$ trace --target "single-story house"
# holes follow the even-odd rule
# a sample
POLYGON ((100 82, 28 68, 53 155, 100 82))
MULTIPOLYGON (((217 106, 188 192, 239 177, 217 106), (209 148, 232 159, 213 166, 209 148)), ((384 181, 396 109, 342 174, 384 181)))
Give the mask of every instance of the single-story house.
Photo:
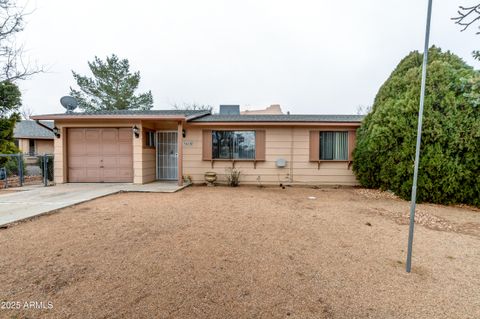
POLYGON ((208 111, 167 110, 130 111, 102 111, 91 113, 71 113, 32 116, 36 120, 53 120, 56 136, 54 140, 55 168, 55 179, 56 183, 79 182, 131 182, 141 184, 161 180, 176 180, 181 185, 187 175, 193 183, 204 183, 204 172, 215 171, 221 181, 228 168, 235 167, 241 171, 240 183, 245 184, 317 184, 356 185, 357 181, 351 169, 353 150, 355 146, 356 129, 361 125, 362 115, 240 115, 239 106, 220 106, 220 114, 212 114, 208 111))
POLYGON ((35 156, 41 154, 53 154, 54 148, 54 135, 51 130, 54 126, 54 121, 41 121, 39 124, 31 120, 23 120, 16 123, 14 130, 14 137, 15 143, 22 153, 28 156, 35 156), (47 126, 50 130, 46 128, 47 126))

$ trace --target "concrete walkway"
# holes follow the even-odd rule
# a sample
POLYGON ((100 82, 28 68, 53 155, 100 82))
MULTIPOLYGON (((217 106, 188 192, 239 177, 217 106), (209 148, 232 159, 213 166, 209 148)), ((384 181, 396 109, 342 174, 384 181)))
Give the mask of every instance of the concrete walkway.
POLYGON ((0 226, 49 212, 55 210, 77 204, 97 198, 120 192, 176 192, 186 186, 179 187, 175 182, 155 182, 148 184, 141 185, 118 183, 85 183, 63 184, 55 186, 45 187, 37 185, 18 188, 13 188, 8 191, 0 191, 0 226))

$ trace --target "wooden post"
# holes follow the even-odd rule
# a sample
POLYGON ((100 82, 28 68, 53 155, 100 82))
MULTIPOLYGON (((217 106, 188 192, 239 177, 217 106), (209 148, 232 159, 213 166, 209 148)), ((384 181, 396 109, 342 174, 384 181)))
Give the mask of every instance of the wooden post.
POLYGON ((177 136, 178 140, 177 142, 178 146, 178 154, 177 158, 178 164, 178 185, 181 186, 183 185, 183 122, 181 121, 179 122, 178 123, 178 132, 177 136))

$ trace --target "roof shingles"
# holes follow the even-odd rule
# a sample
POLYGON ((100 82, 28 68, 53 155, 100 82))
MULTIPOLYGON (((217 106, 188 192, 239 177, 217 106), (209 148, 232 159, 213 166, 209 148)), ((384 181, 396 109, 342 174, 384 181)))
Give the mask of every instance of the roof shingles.
POLYGON ((216 114, 212 115, 208 115, 194 119, 190 122, 349 122, 356 123, 361 122, 364 116, 362 115, 317 115, 319 114, 311 115, 293 115, 289 114, 273 115, 260 114, 256 115, 227 115, 216 114))
MULTIPOLYGON (((54 139, 54 134, 50 131, 39 125, 35 121, 27 120, 23 120, 16 123, 14 130, 14 138, 25 138, 36 139, 34 138, 43 139, 54 139)), ((41 123, 47 126, 52 128, 54 127, 54 123, 50 121, 41 121, 41 123)))

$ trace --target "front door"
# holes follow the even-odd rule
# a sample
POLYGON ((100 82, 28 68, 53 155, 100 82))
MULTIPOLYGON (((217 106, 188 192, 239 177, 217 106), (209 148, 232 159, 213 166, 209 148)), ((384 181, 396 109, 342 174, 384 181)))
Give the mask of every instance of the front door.
POLYGON ((178 176, 178 133, 175 131, 158 131, 157 134, 157 179, 162 180, 177 180, 178 176))

